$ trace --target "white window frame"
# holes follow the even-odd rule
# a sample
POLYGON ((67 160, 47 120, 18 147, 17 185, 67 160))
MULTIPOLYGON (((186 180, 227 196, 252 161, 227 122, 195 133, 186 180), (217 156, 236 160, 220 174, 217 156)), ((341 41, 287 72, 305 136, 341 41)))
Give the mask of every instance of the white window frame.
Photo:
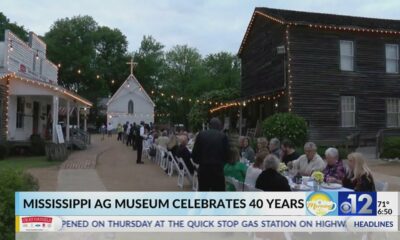
POLYGON ((340 40, 339 53, 340 51, 340 70, 343 71, 354 71, 354 43, 353 41, 345 40, 340 40), (349 55, 343 54, 342 53, 342 45, 347 44, 345 43, 350 43, 351 45, 351 52, 349 55), (351 64, 350 69, 348 69, 344 66, 344 62, 343 59, 350 59, 351 64))
POLYGON ((340 98, 341 102, 341 126, 347 128, 355 127, 356 125, 356 101, 355 96, 343 96, 340 98), (347 123, 346 121, 347 117, 346 119, 347 114, 351 114, 352 116, 352 123, 347 123))
POLYGON ((399 73, 399 45, 397 44, 385 44, 385 50, 386 68, 386 73, 390 73, 394 74, 399 73), (396 54, 395 58, 390 58, 388 55, 388 48, 391 47, 395 47, 397 51, 396 50, 396 54), (388 67, 388 63, 391 61, 395 62, 396 69, 393 73, 393 71, 389 71, 388 67))
POLYGON ((399 128, 400 126, 400 98, 387 98, 386 101, 386 126, 389 128, 399 128), (389 121, 389 115, 393 114, 397 120, 395 124, 390 124, 389 121), (390 108, 390 104, 392 104, 395 106, 391 106, 390 108))

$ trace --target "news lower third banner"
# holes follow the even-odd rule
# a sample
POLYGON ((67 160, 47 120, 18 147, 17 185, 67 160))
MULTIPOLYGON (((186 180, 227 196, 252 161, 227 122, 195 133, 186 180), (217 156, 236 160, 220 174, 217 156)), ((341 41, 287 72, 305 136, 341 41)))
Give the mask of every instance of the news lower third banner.
POLYGON ((291 232, 399 232, 399 192, 331 192, 17 192, 15 196, 16 232, 278 232, 282 231, 291 232))

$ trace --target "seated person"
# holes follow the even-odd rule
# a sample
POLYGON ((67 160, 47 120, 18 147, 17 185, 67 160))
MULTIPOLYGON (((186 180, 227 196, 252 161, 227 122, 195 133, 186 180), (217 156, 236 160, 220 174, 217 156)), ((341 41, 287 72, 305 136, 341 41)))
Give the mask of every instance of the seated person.
POLYGON ((311 142, 307 142, 304 146, 304 150, 305 154, 304 154, 297 159, 289 163, 289 168, 291 168, 295 170, 303 176, 309 176, 315 171, 322 171, 325 167, 325 163, 321 157, 317 154, 317 147, 315 143, 311 142))
POLYGON ((280 163, 280 160, 274 155, 272 154, 268 154, 270 155, 267 155, 264 161, 264 170, 259 176, 256 181, 256 183, 255 187, 264 191, 291 191, 287 178, 283 176, 277 171, 280 163))
POLYGON ((185 135, 180 135, 179 138, 180 143, 176 151, 176 155, 178 158, 182 158, 187 168, 191 174, 193 174, 195 169, 195 168, 191 160, 191 153, 187 147, 188 139, 189 138, 185 135))
POLYGON ((246 136, 243 140, 243 147, 241 149, 241 157, 245 158, 251 162, 254 162, 255 160, 255 152, 251 146, 250 145, 250 139, 247 137, 246 136))
POLYGON ((257 153, 263 152, 267 152, 265 153, 269 154, 268 143, 268 142, 267 138, 263 137, 259 138, 257 138, 257 153))
POLYGON ((166 149, 167 149, 168 141, 169 143, 168 133, 165 129, 160 136, 155 140, 155 142, 156 144, 166 149))
POLYGON ((343 165, 343 160, 342 162, 339 158, 339 153, 337 149, 335 148, 329 148, 325 151, 326 163, 327 163, 326 167, 323 171, 324 175, 324 181, 328 183, 338 183, 342 184, 342 181, 345 175, 345 169, 343 165))
MULTIPOLYGON (((227 177, 231 177, 241 182, 244 182, 246 176, 247 166, 239 161, 240 159, 239 153, 237 149, 238 148, 231 148, 229 154, 228 162, 224 165, 224 176, 227 177)), ((228 184, 227 189, 229 191, 235 191, 235 190, 234 186, 228 184)))
POLYGON ((287 139, 283 141, 281 146, 282 154, 282 162, 288 165, 288 163, 299 158, 300 155, 296 152, 294 144, 289 140, 287 140, 287 139))
POLYGON ((350 172, 348 176, 343 179, 343 186, 347 188, 353 189, 355 191, 367 191, 374 192, 376 191, 373 177, 371 171, 367 165, 364 156, 360 153, 355 152, 348 155, 348 161, 350 172))
POLYGON ((246 174, 245 183, 249 185, 254 187, 257 179, 260 174, 261 174, 263 167, 263 163, 265 158, 268 154, 268 152, 266 151, 262 151, 258 153, 257 152, 255 162, 248 167, 247 170, 246 174))
POLYGON ((274 155, 279 159, 281 159, 282 155, 281 149, 280 142, 278 138, 272 138, 269 143, 269 149, 270 153, 274 155))

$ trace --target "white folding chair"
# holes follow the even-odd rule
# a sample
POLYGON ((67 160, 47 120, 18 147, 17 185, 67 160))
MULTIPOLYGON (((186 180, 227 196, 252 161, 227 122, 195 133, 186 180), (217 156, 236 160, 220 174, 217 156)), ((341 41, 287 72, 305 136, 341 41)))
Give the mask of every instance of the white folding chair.
POLYGON ((156 145, 155 144, 156 150, 156 155, 154 161, 156 164, 160 164, 159 163, 161 160, 160 155, 161 157, 161 153, 160 146, 156 145))
POLYGON ((199 186, 198 181, 198 171, 197 173, 199 165, 194 162, 192 158, 190 160, 192 164, 195 168, 195 170, 193 174, 192 189, 194 191, 198 191, 199 186))
POLYGON ((168 175, 171 176, 173 175, 175 170, 179 173, 180 168, 179 167, 178 163, 176 159, 173 155, 172 152, 169 151, 168 153, 167 164, 167 169, 168 175))
POLYGON ((149 151, 150 147, 147 140, 143 140, 142 156, 147 158, 148 160, 149 158, 149 151))
POLYGON ((181 185, 181 189, 183 187, 184 179, 186 176, 192 185, 192 189, 196 191, 197 191, 197 184, 198 186, 197 179, 197 173, 196 171, 192 174, 187 167, 187 166, 183 160, 182 158, 177 158, 180 170, 179 172, 178 179, 178 185, 181 185), (196 179, 194 178, 194 174, 196 174, 196 179), (196 184, 195 182, 196 180, 196 184))

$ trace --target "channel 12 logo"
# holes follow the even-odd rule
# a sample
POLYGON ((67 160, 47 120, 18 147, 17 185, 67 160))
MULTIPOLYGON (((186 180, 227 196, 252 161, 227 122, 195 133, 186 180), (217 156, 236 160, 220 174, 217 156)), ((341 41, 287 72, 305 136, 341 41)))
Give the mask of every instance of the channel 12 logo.
POLYGON ((338 203, 339 201, 338 212, 339 216, 376 216, 377 212, 377 201, 376 192, 339 192, 338 203))

